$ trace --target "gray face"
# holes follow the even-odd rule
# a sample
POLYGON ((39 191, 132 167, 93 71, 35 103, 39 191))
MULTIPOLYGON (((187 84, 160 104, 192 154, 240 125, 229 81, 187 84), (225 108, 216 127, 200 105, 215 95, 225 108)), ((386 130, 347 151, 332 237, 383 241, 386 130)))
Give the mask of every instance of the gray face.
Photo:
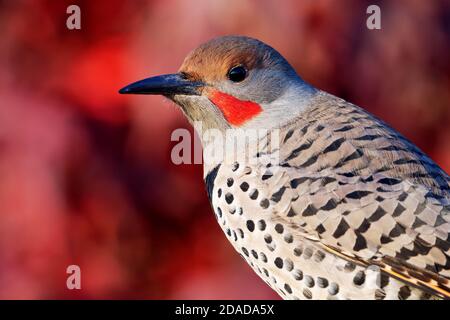
POLYGON ((288 112, 279 101, 284 101, 287 91, 292 91, 293 84, 298 84, 302 81, 286 60, 275 50, 269 46, 255 39, 237 36, 228 36, 211 40, 197 48, 187 56, 180 69, 178 74, 161 76, 143 80, 121 90, 121 93, 161 94, 172 100, 180 106, 186 116, 191 122, 202 121, 204 128, 215 128, 223 130, 237 125, 230 124, 229 115, 224 117, 223 104, 220 109, 211 98, 211 93, 219 91, 242 101, 248 101, 258 104, 262 110, 256 117, 262 119, 254 122, 263 127, 270 121, 276 124, 278 115, 288 112), (237 81, 230 76, 230 71, 237 66, 242 66, 245 70, 245 76, 237 81))
POLYGON ((215 88, 218 90, 231 95, 241 100, 255 102, 261 105, 265 104, 269 104, 281 96, 289 86, 290 82, 293 82, 292 78, 286 76, 285 71, 277 68, 269 68, 264 67, 260 68, 248 69, 247 76, 243 81, 237 83, 227 79, 214 84, 215 88))

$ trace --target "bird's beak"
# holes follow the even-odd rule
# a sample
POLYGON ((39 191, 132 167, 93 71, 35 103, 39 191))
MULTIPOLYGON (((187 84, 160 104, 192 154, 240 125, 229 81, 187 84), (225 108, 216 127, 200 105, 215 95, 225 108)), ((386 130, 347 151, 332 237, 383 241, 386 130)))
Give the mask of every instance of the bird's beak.
POLYGON ((141 80, 133 83, 119 90, 119 94, 145 94, 164 95, 169 96, 178 94, 183 95, 201 95, 201 89, 204 85, 202 82, 189 80, 185 78, 182 74, 176 73, 178 74, 170 74, 157 76, 141 80))

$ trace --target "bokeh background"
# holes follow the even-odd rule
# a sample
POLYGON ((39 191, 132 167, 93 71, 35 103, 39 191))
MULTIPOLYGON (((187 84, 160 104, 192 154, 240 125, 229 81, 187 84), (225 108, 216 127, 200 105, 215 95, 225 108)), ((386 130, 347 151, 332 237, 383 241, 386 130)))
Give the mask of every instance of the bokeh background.
POLYGON ((251 270, 232 248, 216 223, 209 206, 203 184, 201 165, 173 165, 170 159, 170 134, 175 128, 190 127, 175 107, 161 97, 147 96, 120 96, 116 91, 129 82, 152 75, 174 72, 191 49, 210 38, 227 34, 241 34, 256 37, 276 47, 308 82, 366 108, 392 125, 426 152, 446 171, 450 173, 450 40, 450 18, 449 1, 405 0, 401 1, 321 0, 248 1, 232 0, 157 0, 153 1, 87 0, 83 1, 43 0, 0 0, 0 298, 13 299, 59 298, 194 299, 260 299, 277 297, 251 270), (366 9, 369 4, 379 4, 382 15, 382 30, 369 31, 366 27, 366 9), (79 264, 82 274, 82 290, 66 289, 66 266, 79 264), (66 7, 74 3, 81 7, 81 31, 66 29, 66 7))

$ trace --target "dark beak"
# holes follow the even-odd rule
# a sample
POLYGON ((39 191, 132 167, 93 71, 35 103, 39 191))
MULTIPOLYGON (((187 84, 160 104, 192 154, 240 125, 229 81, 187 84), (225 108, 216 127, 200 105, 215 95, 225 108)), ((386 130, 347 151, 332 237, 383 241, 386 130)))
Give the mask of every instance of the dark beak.
POLYGON ((119 90, 119 94, 145 94, 164 95, 169 96, 178 94, 183 95, 200 95, 200 89, 205 85, 201 82, 186 79, 182 74, 168 74, 166 75, 162 75, 149 78, 135 82, 119 90))

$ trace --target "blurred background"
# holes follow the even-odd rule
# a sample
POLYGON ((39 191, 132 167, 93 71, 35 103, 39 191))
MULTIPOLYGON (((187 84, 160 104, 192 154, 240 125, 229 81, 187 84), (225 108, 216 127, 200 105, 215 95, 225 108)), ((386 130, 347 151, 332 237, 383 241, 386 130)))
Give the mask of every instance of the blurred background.
POLYGON ((240 34, 258 38, 278 49, 308 82, 359 105, 382 118, 419 146, 446 171, 450 172, 450 61, 449 56, 450 14, 449 1, 286 0, 282 1, 179 0, 131 1, 107 0, 63 1, 47 0, 0 0, 0 299, 62 298, 191 299, 253 299, 278 298, 251 270, 227 242, 210 209, 203 184, 201 165, 173 165, 170 159, 170 134, 175 128, 190 127, 177 109, 160 96, 120 96, 116 91, 128 83, 148 76, 176 71, 187 53, 201 43, 219 35, 240 34), (81 266, 81 290, 67 290, 66 285, 66 267, 72 264, 81 266), (371 3, 380 5, 382 30, 368 30, 366 9, 371 3), (81 9, 81 30, 68 30, 66 7, 76 3, 81 9))

